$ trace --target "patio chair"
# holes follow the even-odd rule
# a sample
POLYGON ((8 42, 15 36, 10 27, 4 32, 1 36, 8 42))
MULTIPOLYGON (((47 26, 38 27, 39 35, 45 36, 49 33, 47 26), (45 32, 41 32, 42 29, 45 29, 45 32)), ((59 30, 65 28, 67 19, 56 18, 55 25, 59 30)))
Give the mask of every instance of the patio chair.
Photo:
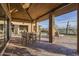
POLYGON ((32 43, 35 43, 37 40, 37 35, 36 37, 37 34, 36 33, 32 33, 32 43))
POLYGON ((37 33, 30 32, 29 35, 29 40, 28 40, 30 45, 31 43, 33 45, 35 42, 36 44, 37 38, 37 33))
POLYGON ((28 42, 29 37, 26 35, 28 35, 27 32, 22 32, 21 35, 21 43, 22 45, 26 45, 28 42))

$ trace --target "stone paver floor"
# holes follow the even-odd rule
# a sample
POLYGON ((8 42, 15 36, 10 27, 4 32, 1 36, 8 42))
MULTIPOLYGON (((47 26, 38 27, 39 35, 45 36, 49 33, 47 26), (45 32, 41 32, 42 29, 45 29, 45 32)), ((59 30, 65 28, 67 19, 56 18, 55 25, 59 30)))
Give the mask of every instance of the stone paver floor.
POLYGON ((53 41, 53 43, 48 43, 48 38, 42 38, 40 42, 38 41, 32 45, 26 46, 22 46, 20 42, 20 41, 19 37, 18 39, 13 38, 9 43, 6 49, 4 54, 2 55, 11 56, 63 56, 61 55, 66 56, 73 56, 78 55, 76 53, 76 49, 77 43, 76 45, 77 41, 76 43, 77 39, 70 38, 64 37, 60 37, 62 38, 55 38, 53 41))

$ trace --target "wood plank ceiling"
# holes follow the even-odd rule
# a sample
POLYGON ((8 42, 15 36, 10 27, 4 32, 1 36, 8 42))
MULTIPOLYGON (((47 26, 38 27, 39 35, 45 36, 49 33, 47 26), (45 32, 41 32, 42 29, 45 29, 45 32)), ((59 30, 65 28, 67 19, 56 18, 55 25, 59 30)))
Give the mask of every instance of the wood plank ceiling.
POLYGON ((14 21, 15 20, 18 21, 16 20, 20 21, 18 20, 22 21, 20 20, 25 21, 34 21, 35 20, 40 21, 44 19, 48 18, 49 13, 55 11, 56 9, 57 12, 58 13, 55 12, 56 15, 59 15, 65 13, 66 10, 66 13, 68 8, 70 9, 71 8, 71 11, 73 7, 73 10, 75 6, 74 5, 74 4, 70 7, 66 8, 65 7, 65 11, 63 10, 64 11, 61 10, 57 11, 57 9, 58 9, 68 4, 56 3, 24 3, 26 4, 22 3, 24 4, 20 3, 11 3, 10 6, 10 12, 14 21), (59 13, 59 11, 60 11, 60 12, 59 13), (62 13, 61 14, 61 12, 62 12, 62 13))

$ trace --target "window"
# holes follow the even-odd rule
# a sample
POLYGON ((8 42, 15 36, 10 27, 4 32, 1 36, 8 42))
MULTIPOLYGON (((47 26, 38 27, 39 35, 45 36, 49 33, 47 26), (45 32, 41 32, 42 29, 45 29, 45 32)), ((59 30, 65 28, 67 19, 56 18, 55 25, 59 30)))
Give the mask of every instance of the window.
POLYGON ((20 24, 19 29, 23 31, 27 31, 28 33, 28 26, 26 25, 21 25, 20 24))
POLYGON ((0 24, 0 30, 3 30, 3 24, 0 24))

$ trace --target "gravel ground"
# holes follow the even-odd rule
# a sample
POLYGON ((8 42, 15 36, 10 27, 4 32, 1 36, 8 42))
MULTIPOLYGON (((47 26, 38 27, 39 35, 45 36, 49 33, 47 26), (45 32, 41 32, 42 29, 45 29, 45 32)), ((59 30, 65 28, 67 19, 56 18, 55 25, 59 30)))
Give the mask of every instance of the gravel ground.
POLYGON ((40 42, 38 41, 35 43, 31 44, 27 46, 26 45, 22 45, 20 42, 20 38, 15 39, 14 37, 9 43, 9 45, 8 45, 6 50, 4 54, 6 56, 77 56, 76 51, 77 46, 76 48, 77 44, 76 45, 77 41, 76 43, 77 39, 75 38, 66 37, 64 36, 65 37, 55 38, 54 37, 53 43, 48 43, 48 38, 41 38, 40 42))

